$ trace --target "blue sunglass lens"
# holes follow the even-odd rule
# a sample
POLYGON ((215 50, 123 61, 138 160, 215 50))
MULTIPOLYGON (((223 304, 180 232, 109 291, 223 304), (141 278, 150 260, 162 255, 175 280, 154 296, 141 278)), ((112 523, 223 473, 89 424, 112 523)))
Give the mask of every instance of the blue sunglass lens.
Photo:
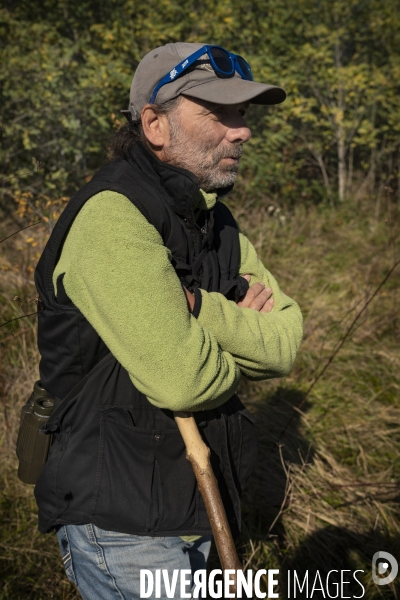
POLYGON ((241 56, 236 56, 237 62, 239 65, 246 79, 253 81, 253 77, 250 66, 241 56))
POLYGON ((229 55, 226 51, 221 48, 214 47, 210 49, 211 54, 216 66, 221 73, 230 74, 232 73, 232 64, 231 59, 229 55))

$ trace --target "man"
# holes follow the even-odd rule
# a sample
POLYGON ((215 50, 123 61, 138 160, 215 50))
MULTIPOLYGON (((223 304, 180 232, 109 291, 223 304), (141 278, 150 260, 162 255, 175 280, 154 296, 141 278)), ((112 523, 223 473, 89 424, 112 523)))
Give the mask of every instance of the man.
POLYGON ((176 43, 157 48, 143 58, 132 81, 127 125, 118 132, 110 146, 111 160, 73 197, 56 226, 39 263, 35 278, 44 309, 38 314, 41 384, 56 398, 57 406, 46 427, 57 435, 36 488, 41 532, 56 529, 68 578, 77 584, 83 599, 139 598, 139 569, 204 569, 210 546, 210 524, 171 411, 191 410, 212 453, 212 462, 234 536, 240 531, 240 494, 257 458, 252 416, 234 395, 242 374, 252 379, 279 377, 290 372, 301 340, 301 314, 296 303, 282 293, 221 200, 234 184, 244 143, 251 137, 244 116, 248 103, 277 104, 286 98, 282 88, 254 82, 247 61, 221 48, 200 44, 176 43))

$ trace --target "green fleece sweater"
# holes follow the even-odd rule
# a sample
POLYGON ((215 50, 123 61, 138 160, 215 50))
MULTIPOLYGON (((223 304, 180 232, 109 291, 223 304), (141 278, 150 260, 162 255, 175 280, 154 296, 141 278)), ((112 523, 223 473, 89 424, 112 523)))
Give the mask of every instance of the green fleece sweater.
MULTIPOLYGON (((261 280, 272 289, 275 303, 272 312, 266 313, 239 307, 219 293, 202 291, 202 306, 197 320, 189 313, 185 295, 171 263, 171 254, 158 232, 126 197, 115 192, 105 191, 94 196, 86 202, 72 224, 53 276, 54 287, 59 274, 64 273, 64 284, 67 294, 92 325, 112 353, 128 372, 133 383, 157 407, 175 410, 201 410, 214 408, 227 401, 237 388, 241 373, 253 380, 284 376, 291 370, 302 336, 302 318, 298 305, 281 291, 275 279, 258 259, 254 248, 246 237, 240 232, 241 263, 240 274, 251 274, 250 285, 261 280)), ((215 205, 216 195, 199 193, 196 202, 197 211, 215 205)))

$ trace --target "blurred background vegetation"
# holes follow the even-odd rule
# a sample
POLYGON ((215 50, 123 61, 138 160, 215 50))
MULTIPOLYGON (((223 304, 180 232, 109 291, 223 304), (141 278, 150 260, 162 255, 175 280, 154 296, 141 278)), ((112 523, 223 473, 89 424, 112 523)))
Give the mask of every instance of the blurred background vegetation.
MULTIPOLYGON (((245 150, 238 184, 227 202, 284 290, 299 301, 305 317, 305 337, 295 369, 287 379, 255 385, 243 382, 242 397, 258 418, 261 446, 259 467, 244 500, 244 533, 237 545, 247 567, 281 569, 280 598, 288 598, 286 570, 309 571, 312 582, 317 571, 324 577, 332 569, 364 569, 360 577, 366 590, 365 598, 400 598, 399 579, 389 586, 378 587, 371 581, 371 556, 380 549, 400 557, 399 514, 400 483, 399 390, 399 269, 395 269, 381 288, 377 288, 397 262, 400 221, 400 0, 225 0, 197 3, 187 0, 41 0, 3 0, 0 10, 0 107, 0 239, 23 227, 38 223, 1 243, 0 422, 0 600, 78 598, 62 573, 54 536, 39 536, 36 530, 36 510, 31 488, 17 481, 14 451, 20 409, 38 375, 34 316, 6 322, 36 311, 33 270, 51 228, 69 198, 105 160, 104 146, 112 131, 123 123, 119 110, 127 108, 131 78, 142 56, 156 46, 175 41, 215 43, 244 56, 251 64, 255 79, 283 86, 289 95, 284 105, 269 108, 251 107, 247 117, 254 133, 245 150), (334 362, 311 390, 307 392, 356 317, 377 289, 376 295, 356 323, 334 362)), ((298 592, 298 597, 326 598, 316 589, 311 597, 298 592)), ((359 585, 346 594, 361 594, 359 585)))

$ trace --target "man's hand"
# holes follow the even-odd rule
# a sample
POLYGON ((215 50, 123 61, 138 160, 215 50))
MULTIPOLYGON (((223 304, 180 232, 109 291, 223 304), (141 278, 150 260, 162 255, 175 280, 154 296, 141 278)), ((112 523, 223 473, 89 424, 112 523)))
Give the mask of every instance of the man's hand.
MULTIPOLYGON (((269 313, 272 309, 274 304, 274 300, 271 296, 272 292, 271 288, 265 288, 265 284, 261 282, 252 285, 248 290, 241 300, 237 303, 239 307, 246 307, 260 312, 269 313)), ((242 276, 249 282, 251 277, 247 275, 242 276)))
POLYGON ((185 293, 188 305, 189 312, 192 313, 194 307, 195 301, 195 297, 182 283, 182 287, 185 293))
MULTIPOLYGON (((262 312, 268 313, 272 310, 274 303, 273 297, 271 299, 272 292, 271 288, 265 288, 265 283, 259 282, 261 283, 256 283, 251 286, 245 295, 237 304, 240 307, 245 307, 262 312)), ((195 304, 195 297, 186 287, 182 285, 184 291, 186 296, 189 311, 192 312, 195 304)), ((244 275, 243 277, 248 281, 250 281, 250 275, 244 275)))

